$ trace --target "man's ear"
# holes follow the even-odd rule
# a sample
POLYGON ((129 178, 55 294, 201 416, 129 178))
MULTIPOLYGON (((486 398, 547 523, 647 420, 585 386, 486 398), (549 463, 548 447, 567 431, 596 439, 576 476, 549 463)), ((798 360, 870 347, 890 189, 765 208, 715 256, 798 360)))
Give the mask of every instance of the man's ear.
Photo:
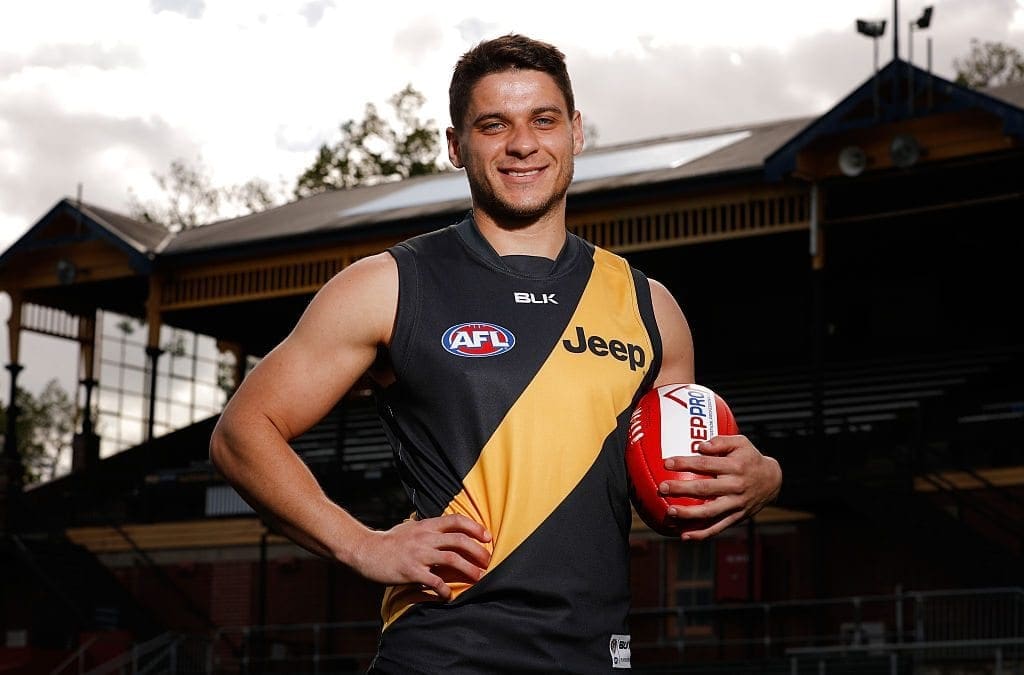
POLYGON ((457 169, 461 169, 464 165, 461 159, 459 141, 457 131, 452 127, 446 128, 446 135, 449 159, 452 165, 457 169))
POLYGON ((579 155, 583 150, 585 146, 585 139, 581 114, 578 109, 573 113, 572 120, 573 148, 573 155, 579 155))

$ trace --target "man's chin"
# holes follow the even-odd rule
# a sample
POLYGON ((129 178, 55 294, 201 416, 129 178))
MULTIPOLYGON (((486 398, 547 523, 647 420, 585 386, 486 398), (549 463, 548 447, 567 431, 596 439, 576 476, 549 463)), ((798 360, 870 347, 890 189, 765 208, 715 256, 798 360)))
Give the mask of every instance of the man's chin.
POLYGON ((505 229, 513 230, 526 228, 542 219, 556 210, 564 195, 545 203, 536 205, 512 204, 502 200, 494 199, 476 199, 475 209, 481 211, 497 224, 505 229))

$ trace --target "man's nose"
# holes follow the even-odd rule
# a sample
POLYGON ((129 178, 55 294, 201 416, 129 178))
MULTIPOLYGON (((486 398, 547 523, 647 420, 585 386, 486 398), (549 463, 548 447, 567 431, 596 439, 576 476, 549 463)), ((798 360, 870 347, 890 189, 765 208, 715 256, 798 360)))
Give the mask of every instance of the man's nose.
POLYGON ((517 157, 525 157, 537 151, 538 144, 535 131, 527 125, 517 125, 508 139, 507 148, 507 154, 517 157))

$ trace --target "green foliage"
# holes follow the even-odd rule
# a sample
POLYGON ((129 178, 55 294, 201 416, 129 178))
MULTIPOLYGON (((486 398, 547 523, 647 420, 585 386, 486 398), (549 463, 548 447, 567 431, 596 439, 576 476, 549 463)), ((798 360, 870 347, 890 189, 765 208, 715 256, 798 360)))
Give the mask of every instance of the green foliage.
POLYGON ((182 331, 174 330, 171 336, 166 343, 162 345, 162 349, 171 356, 178 357, 183 357, 187 355, 186 338, 182 331))
MULTIPOLYGON (((418 117, 426 98, 409 84, 387 101, 393 111, 390 120, 381 115, 374 104, 367 102, 363 120, 349 120, 340 125, 341 139, 332 145, 323 144, 311 165, 298 177, 294 191, 295 197, 303 197, 332 189, 339 189, 437 173, 443 170, 438 163, 442 143, 439 130, 434 120, 423 121, 418 117)), ((163 196, 156 201, 144 201, 129 189, 129 213, 135 219, 162 224, 173 232, 197 227, 214 221, 261 211, 284 202, 286 190, 282 187, 276 189, 263 179, 255 178, 240 185, 221 187, 215 184, 209 170, 200 158, 193 164, 181 159, 172 160, 167 174, 153 174, 163 196)))
MULTIPOLYGON (((38 397, 21 388, 17 388, 16 401, 19 411, 17 422, 17 445, 25 472, 25 482, 30 483, 54 479, 61 457, 71 452, 71 445, 76 423, 76 406, 70 395, 62 388, 57 380, 53 379, 48 382, 38 397)), ((0 408, 0 424, 6 429, 6 410, 0 408)))
POLYGON ((180 159, 172 160, 168 174, 153 173, 154 177, 163 194, 162 200, 143 202, 129 189, 129 203, 130 215, 135 219, 162 224, 173 232, 194 228, 223 218, 239 216, 264 210, 283 202, 283 190, 275 190, 267 181, 257 178, 251 179, 244 184, 225 187, 216 186, 208 169, 200 157, 193 166, 180 159))
POLYGON ((974 88, 989 87, 1024 82, 1024 55, 1019 49, 1001 42, 981 42, 977 39, 972 39, 970 53, 962 59, 955 59, 953 64, 957 74, 956 83, 974 88))
POLYGON ((397 124, 393 126, 381 116, 374 104, 367 102, 363 120, 347 120, 340 127, 341 139, 333 145, 322 144, 312 164, 299 176, 295 190, 295 197, 304 197, 333 189, 341 189, 436 173, 442 170, 437 161, 441 148, 440 133, 434 120, 420 121, 419 112, 427 99, 410 84, 389 99, 397 124))
POLYGON ((585 150, 589 150, 598 147, 599 139, 599 131, 596 125, 591 122, 584 121, 583 126, 585 145, 585 150))

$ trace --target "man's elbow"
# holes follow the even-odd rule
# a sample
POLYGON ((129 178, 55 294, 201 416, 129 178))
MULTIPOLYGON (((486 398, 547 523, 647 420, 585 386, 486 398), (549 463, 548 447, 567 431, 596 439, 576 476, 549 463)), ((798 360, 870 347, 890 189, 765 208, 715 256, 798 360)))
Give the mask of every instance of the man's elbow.
POLYGON ((226 473, 226 468, 230 465, 232 457, 234 456, 232 439, 223 415, 215 427, 211 436, 209 447, 209 458, 214 467, 223 475, 226 473))

